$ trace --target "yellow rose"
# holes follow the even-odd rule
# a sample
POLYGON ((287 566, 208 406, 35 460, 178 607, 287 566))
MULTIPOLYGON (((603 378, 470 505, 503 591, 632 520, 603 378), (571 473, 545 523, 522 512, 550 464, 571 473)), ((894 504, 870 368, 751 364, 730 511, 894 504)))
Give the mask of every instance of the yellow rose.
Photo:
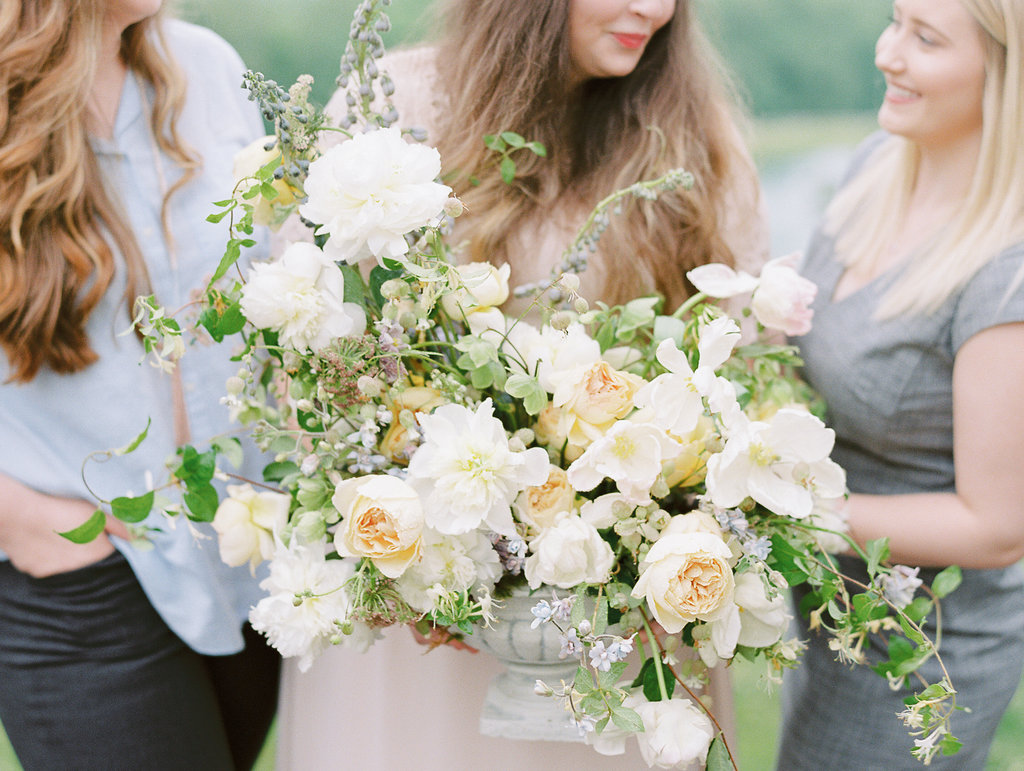
MULTIPOLYGON (((267 151, 266 146, 275 140, 275 136, 266 136, 251 143, 234 155, 233 170, 233 178, 236 184, 243 179, 253 176, 257 171, 275 158, 281 158, 281 152, 275 148, 267 151)), ((273 179, 271 183, 278 195, 271 201, 259 196, 250 200, 254 205, 253 220, 256 225, 269 225, 275 230, 283 221, 276 217, 275 206, 290 206, 295 200, 295 189, 284 180, 273 179)), ((246 188, 238 191, 244 193, 246 188)))
POLYGON ((389 475, 371 475, 342 481, 337 486, 331 501, 343 518, 334 538, 336 551, 342 556, 370 559, 385 576, 396 579, 418 558, 424 524, 422 509, 418 494, 405 482, 389 475))
POLYGON ((633 597, 644 598, 657 620, 670 635, 680 632, 685 625, 696 620, 715 621, 734 605, 735 579, 729 563, 730 549, 721 538, 707 532, 687 532, 666 534, 655 543, 643 561, 644 570, 632 592, 633 597))
POLYGON ((413 386, 406 389, 390 402, 392 421, 379 446, 380 453, 392 462, 403 465, 408 463, 407 449, 410 443, 409 431, 399 420, 400 413, 405 409, 414 413, 421 412, 427 413, 446 402, 436 389, 420 386, 413 386))
POLYGON ((463 285, 446 293, 441 298, 442 305, 449 318, 460 319, 475 312, 499 306, 507 300, 509 293, 508 281, 510 273, 510 267, 507 263, 498 268, 486 262, 472 262, 456 266, 456 270, 463 285))
POLYGON ((571 443, 584 447, 604 435, 614 422, 627 416, 634 408, 634 395, 647 382, 638 376, 613 369, 607 362, 599 361, 585 370, 581 378, 574 381, 564 380, 556 386, 553 404, 562 409, 562 431, 571 443))
POLYGON ((549 469, 548 479, 543 485, 525 488, 519 495, 514 504, 515 510, 521 521, 536 529, 541 530, 552 526, 560 512, 572 512, 575 499, 575 492, 569 483, 566 472, 553 464, 549 469))

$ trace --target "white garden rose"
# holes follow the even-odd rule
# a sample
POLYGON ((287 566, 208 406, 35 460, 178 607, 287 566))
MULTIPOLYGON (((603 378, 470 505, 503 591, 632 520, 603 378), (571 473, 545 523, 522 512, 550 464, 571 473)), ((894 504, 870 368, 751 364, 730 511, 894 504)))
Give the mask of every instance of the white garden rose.
POLYGON ((487 262, 473 262, 459 265, 454 268, 462 282, 462 286, 443 295, 441 299, 443 308, 450 318, 459 319, 477 312, 499 306, 508 299, 510 267, 507 263, 498 268, 487 262))
POLYGON ((253 568, 273 556, 275 549, 274 534, 282 529, 287 522, 291 498, 286 495, 269 491, 257 492, 251 485, 227 485, 228 497, 218 506, 212 525, 218 536, 218 544, 221 560, 231 566, 238 566, 249 562, 253 568))
POLYGON ((582 583, 601 583, 605 582, 614 563, 614 553, 594 527, 574 513, 562 513, 553 525, 545 529, 530 542, 531 555, 525 561, 525 572, 528 583, 534 589, 545 584, 567 589, 582 583))
POLYGON ((270 329, 278 333, 280 343, 301 353, 320 350, 336 338, 361 335, 365 329, 365 315, 358 304, 344 302, 344 277, 337 265, 313 244, 300 242, 289 245, 279 259, 273 262, 255 264, 241 295, 241 309, 247 319, 258 328, 270 329))
POLYGON ((644 703, 635 707, 644 724, 644 731, 636 734, 641 754, 648 766, 666 769, 683 769, 694 763, 703 765, 715 734, 715 730, 708 716, 688 699, 671 699, 644 703))
POLYGON ((538 530, 552 526, 559 514, 574 510, 575 492, 569 482, 566 472, 558 466, 550 465, 548 473, 548 479, 541 485, 527 488, 520 493, 514 504, 514 510, 521 521, 538 530))
POLYGON ((319 225, 315 233, 329 236, 324 249, 333 259, 351 263, 372 256, 381 258, 399 258, 410 250, 404 234, 431 224, 441 216, 452 189, 435 181, 441 170, 440 156, 434 148, 406 142, 399 128, 392 128, 372 130, 334 146, 311 164, 305 186, 308 199, 299 209, 301 216, 319 225))
POLYGON ((418 495, 406 482, 389 475, 370 475, 344 480, 338 484, 332 497, 332 503, 342 516, 342 521, 334 537, 335 548, 341 556, 368 558, 386 577, 398 578, 418 556, 424 524, 423 512, 418 495))
POLYGON ((732 555, 728 545, 718 536, 703 532, 688 532, 663 535, 652 547, 642 562, 642 573, 632 592, 633 597, 645 598, 649 607, 662 627, 671 634, 679 633, 685 625, 696 620, 713 621, 732 608, 735 583, 729 562, 732 555))

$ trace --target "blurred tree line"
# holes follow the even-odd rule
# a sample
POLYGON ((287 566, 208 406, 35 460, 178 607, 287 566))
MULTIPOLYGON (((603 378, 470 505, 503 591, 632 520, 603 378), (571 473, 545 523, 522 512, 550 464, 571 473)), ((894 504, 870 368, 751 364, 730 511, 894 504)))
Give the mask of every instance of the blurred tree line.
MULTIPOLYGON (((886 0, 696 0, 705 27, 731 70, 754 115, 769 116, 797 112, 873 111, 880 99, 882 81, 872 64, 875 39, 886 23, 890 5, 886 0)), ((301 73, 315 76, 314 96, 322 104, 330 94, 357 0, 177 0, 178 15, 214 29, 234 45, 250 67, 288 85, 301 73)), ((434 22, 430 0, 394 0, 389 12, 393 27, 384 40, 391 47, 428 38, 434 22)), ((509 9, 528 9, 532 0, 508 0, 509 9)))

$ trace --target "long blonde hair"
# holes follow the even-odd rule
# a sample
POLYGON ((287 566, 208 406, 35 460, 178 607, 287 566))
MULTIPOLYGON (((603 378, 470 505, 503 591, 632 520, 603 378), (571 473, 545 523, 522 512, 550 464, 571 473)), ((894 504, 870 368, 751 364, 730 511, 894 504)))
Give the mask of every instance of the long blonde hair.
POLYGON ((675 304, 691 293, 683 274, 690 268, 712 261, 735 263, 719 232, 726 180, 739 171, 753 177, 753 169, 738 169, 734 116, 730 114, 731 94, 719 61, 694 21, 690 0, 677 0, 674 17, 652 37, 637 68, 629 76, 592 80, 571 91, 567 0, 531 0, 528 9, 512 9, 506 0, 449 0, 444 17, 444 39, 439 48, 438 67, 445 111, 435 139, 445 165, 446 178, 473 215, 460 222, 460 235, 469 238, 469 259, 516 263, 510 248, 511 237, 526 223, 539 223, 554 204, 567 199, 585 213, 609 193, 643 179, 654 178, 677 166, 695 174, 694 189, 663 194, 658 201, 630 201, 621 215, 613 217, 599 244, 607 279, 600 299, 613 303, 629 300, 640 289, 656 289, 675 304), (547 146, 548 157, 542 160, 522 151, 517 157, 517 176, 511 188, 502 181, 481 137, 501 131, 513 131, 547 146), (638 287, 638 279, 655 284, 638 287))
MULTIPOLYGON (((956 217, 933 238, 911 256, 905 270, 883 298, 875 315, 879 318, 932 313, 1004 249, 1024 239, 1024 97, 1024 60, 1024 0, 959 0, 977 22, 983 34, 985 65, 982 136, 978 162, 968 191, 956 217)), ((873 260, 892 239, 907 208, 919 167, 919 152, 914 144, 899 137, 891 137, 876 150, 861 172, 836 197, 826 213, 825 230, 837 234, 836 255, 847 266, 873 260)))
MULTIPOLYGON (((109 287, 116 270, 115 250, 123 256, 128 303, 149 284, 142 253, 115 197, 106 190, 88 137, 86 105, 95 75, 105 0, 4 0, 0 7, 0 341, 10 364, 10 381, 30 382, 44 365, 61 374, 82 370, 97 359, 86 332, 86 321, 109 287)), ((130 26, 122 37, 121 56, 131 69, 153 86, 155 95, 150 125, 159 148, 186 170, 183 176, 167 194, 166 198, 189 179, 197 164, 175 129, 184 101, 184 78, 168 57, 157 18, 130 26)))

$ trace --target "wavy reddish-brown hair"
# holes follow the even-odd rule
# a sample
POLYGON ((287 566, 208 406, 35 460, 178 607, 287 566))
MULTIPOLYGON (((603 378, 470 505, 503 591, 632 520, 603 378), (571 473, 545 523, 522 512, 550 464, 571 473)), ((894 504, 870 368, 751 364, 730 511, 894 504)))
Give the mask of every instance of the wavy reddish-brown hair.
MULTIPOLYGON (((102 0, 4 0, 0 7, 0 341, 10 364, 10 381, 30 382, 44 365, 61 374, 80 371, 98 358, 85 332, 88 317, 110 286, 116 267, 115 253, 122 255, 127 284, 126 303, 149 283, 139 247, 115 200, 103 186, 98 163, 89 143, 86 105, 96 71, 97 55, 106 3, 102 0)), ((131 26, 122 37, 121 54, 127 65, 155 88, 151 124, 158 146, 187 172, 167 195, 186 181, 196 164, 174 128, 184 101, 184 79, 165 52, 157 17, 131 26)))

